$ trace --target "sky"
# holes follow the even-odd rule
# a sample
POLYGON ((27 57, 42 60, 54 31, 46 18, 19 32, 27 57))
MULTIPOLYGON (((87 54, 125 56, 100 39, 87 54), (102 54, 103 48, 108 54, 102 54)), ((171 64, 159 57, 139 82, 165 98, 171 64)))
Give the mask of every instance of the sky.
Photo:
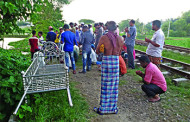
POLYGON ((68 5, 64 5, 63 8, 63 18, 67 23, 72 22, 77 22, 81 19, 91 19, 95 21, 96 22, 104 22, 112 20, 117 22, 118 23, 123 20, 130 19, 138 19, 138 17, 140 21, 144 23, 150 22, 157 19, 160 20, 165 20, 171 18, 176 18, 182 15, 182 12, 186 12, 186 11, 190 10, 190 0, 74 0, 68 5))

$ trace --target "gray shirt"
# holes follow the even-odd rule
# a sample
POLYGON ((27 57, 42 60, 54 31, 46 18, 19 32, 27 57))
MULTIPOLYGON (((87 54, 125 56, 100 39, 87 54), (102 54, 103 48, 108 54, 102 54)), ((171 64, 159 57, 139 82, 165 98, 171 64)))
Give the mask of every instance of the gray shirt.
POLYGON ((82 51, 86 51, 87 52, 91 51, 91 44, 95 43, 94 42, 94 37, 91 33, 89 29, 88 31, 82 33, 84 34, 81 35, 81 39, 80 43, 82 46, 82 51))
POLYGON ((130 37, 126 37, 125 43, 126 45, 135 46, 135 42, 136 34, 137 33, 135 25, 133 26, 131 26, 129 32, 128 32, 130 35, 130 37))

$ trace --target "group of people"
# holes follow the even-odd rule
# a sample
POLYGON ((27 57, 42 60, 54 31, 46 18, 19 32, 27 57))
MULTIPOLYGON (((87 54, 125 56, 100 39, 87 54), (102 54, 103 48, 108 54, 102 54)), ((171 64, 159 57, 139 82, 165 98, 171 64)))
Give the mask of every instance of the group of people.
MULTIPOLYGON (((97 63, 101 72, 101 88, 100 107, 95 107, 94 110, 100 115, 113 113, 117 114, 118 110, 117 105, 118 97, 118 93, 119 77, 126 73, 126 65, 128 65, 128 68, 135 69, 135 65, 134 63, 135 57, 135 53, 134 49, 137 32, 135 25, 135 21, 131 20, 129 23, 130 27, 125 27, 125 33, 126 33, 123 37, 119 36, 119 29, 117 24, 113 21, 108 21, 105 25, 102 23, 95 23, 94 25, 95 31, 93 31, 92 25, 86 25, 82 22, 78 27, 76 23, 65 24, 63 27, 59 28, 60 32, 59 34, 54 33, 52 27, 50 26, 46 37, 46 41, 51 41, 56 43, 58 47, 62 48, 63 51, 65 51, 65 63, 69 68, 69 60, 71 60, 73 70, 73 74, 76 74, 74 51, 74 46, 78 46, 81 50, 82 57, 83 63, 83 69, 78 73, 84 73, 91 70, 91 64, 92 54, 95 54, 95 58, 97 59, 97 63)), ((161 58, 164 42, 164 34, 161 29, 161 23, 158 19, 152 22, 152 28, 155 32, 152 39, 145 38, 145 41, 149 43, 146 53, 148 55, 144 55, 139 58, 139 61, 142 67, 145 68, 145 74, 141 71, 136 71, 136 74, 143 78, 143 82, 142 89, 150 99, 147 99, 151 102, 156 102, 160 100, 159 94, 166 92, 167 88, 166 81, 163 75, 160 70, 159 64, 161 63, 161 58)), ((33 37, 29 39, 31 47, 32 56, 36 49, 40 49, 41 44, 44 42, 42 35, 42 31, 38 33, 39 39, 36 37, 36 33, 37 32, 33 31, 33 37)))

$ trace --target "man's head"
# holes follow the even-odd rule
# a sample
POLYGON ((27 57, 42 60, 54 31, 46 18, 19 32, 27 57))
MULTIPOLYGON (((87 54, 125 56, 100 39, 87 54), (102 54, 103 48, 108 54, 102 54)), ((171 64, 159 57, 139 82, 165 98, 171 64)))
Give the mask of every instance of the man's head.
POLYGON ((74 27, 74 23, 72 22, 69 23, 69 24, 72 29, 74 27))
POLYGON ((41 31, 40 32, 39 30, 38 35, 40 38, 43 34, 43 32, 41 31))
POLYGON ((84 22, 81 22, 81 27, 85 26, 84 25, 84 22))
POLYGON ((127 32, 128 28, 127 26, 124 31, 127 32))
POLYGON ((64 24, 63 28, 65 31, 69 29, 69 25, 68 24, 64 24))
POLYGON ((126 35, 124 35, 122 36, 124 40, 126 39, 126 35))
POLYGON ((60 34, 63 32, 63 28, 61 27, 59 28, 60 34))
POLYGON ((48 30, 51 31, 53 27, 51 26, 49 26, 48 30))
POLYGON ((143 68, 146 68, 147 66, 150 62, 149 58, 147 58, 149 57, 144 55, 140 57, 139 60, 140 63, 143 68))
POLYGON ((88 25, 89 30, 92 26, 91 24, 88 24, 88 25))
POLYGON ((36 31, 34 29, 32 32, 33 36, 36 35, 36 31))
POLYGON ((101 21, 99 24, 102 28, 104 25, 101 21))
POLYGON ((86 25, 84 25, 82 29, 83 33, 84 32, 88 31, 88 26, 86 25))
POLYGON ((106 24, 106 29, 107 27, 108 31, 110 31, 114 32, 117 28, 117 24, 113 21, 108 21, 106 24))
POLYGON ((56 30, 56 34, 58 34, 58 30, 56 30))
POLYGON ((135 20, 132 19, 129 23, 130 26, 134 26, 135 24, 135 20))
POLYGON ((74 25, 76 28, 77 24, 77 23, 75 23, 74 25))
POLYGON ((158 20, 154 20, 152 23, 152 30, 155 30, 156 31, 160 29, 161 25, 161 21, 158 20))
POLYGON ((95 23, 94 26, 97 30, 100 26, 99 25, 99 24, 100 23, 95 23))

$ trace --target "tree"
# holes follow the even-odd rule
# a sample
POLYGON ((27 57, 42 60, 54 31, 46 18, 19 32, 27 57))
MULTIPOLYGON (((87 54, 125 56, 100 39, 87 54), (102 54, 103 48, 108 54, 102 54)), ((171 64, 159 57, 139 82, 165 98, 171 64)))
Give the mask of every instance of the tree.
POLYGON ((78 23, 84 22, 86 24, 91 24, 95 23, 95 21, 90 19, 82 19, 78 21, 80 22, 78 23))

